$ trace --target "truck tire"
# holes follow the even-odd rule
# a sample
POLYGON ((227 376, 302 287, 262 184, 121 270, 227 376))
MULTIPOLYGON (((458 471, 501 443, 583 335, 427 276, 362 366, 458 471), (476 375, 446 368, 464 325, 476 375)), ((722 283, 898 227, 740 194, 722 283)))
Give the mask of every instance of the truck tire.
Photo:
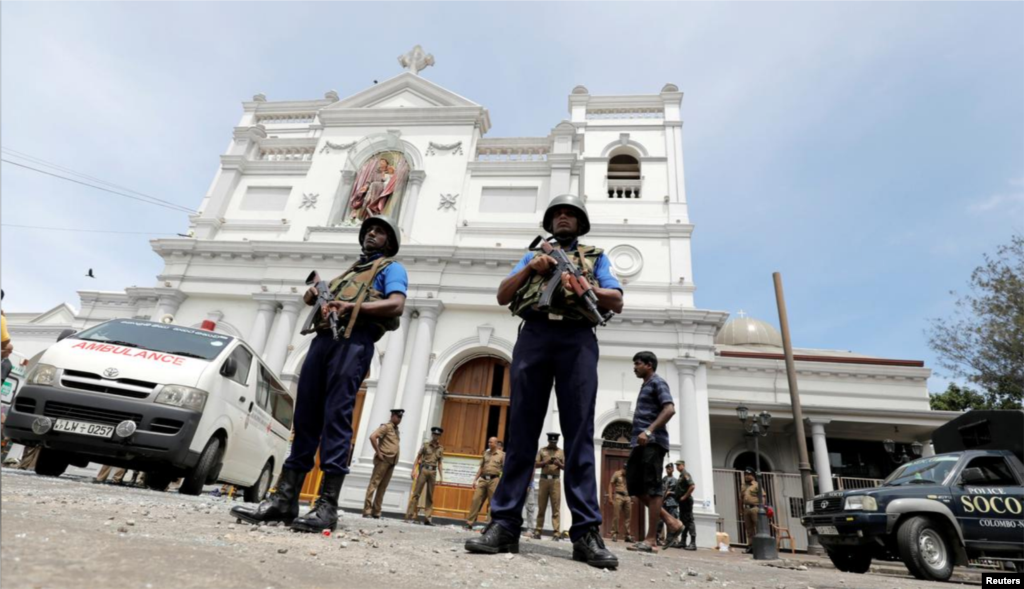
POLYGON ((188 473, 184 478, 179 490, 180 493, 190 495, 199 495, 202 491, 203 486, 206 484, 209 476, 216 468, 221 456, 221 441, 217 438, 212 438, 207 444, 200 456, 198 462, 188 473))
POLYGON ((272 482, 273 470, 272 462, 268 460, 263 469, 259 477, 253 486, 243 489, 244 500, 249 503, 259 503, 265 498, 270 488, 272 482))
POLYGON ((34 470, 38 475, 47 476, 58 477, 64 474, 70 464, 71 457, 67 454, 59 451, 45 448, 39 448, 39 452, 34 470))
POLYGON ((145 484, 147 488, 154 491, 165 492, 173 479, 173 476, 162 472, 145 472, 145 484))
POLYGON ((827 553, 834 566, 840 571, 849 573, 864 574, 869 570, 872 559, 871 552, 863 548, 851 548, 844 549, 828 550, 827 553))
POLYGON ((901 525, 897 532, 897 545, 902 560, 909 570, 916 578, 924 580, 945 581, 951 577, 954 566, 955 556, 944 527, 924 516, 913 516, 901 525))

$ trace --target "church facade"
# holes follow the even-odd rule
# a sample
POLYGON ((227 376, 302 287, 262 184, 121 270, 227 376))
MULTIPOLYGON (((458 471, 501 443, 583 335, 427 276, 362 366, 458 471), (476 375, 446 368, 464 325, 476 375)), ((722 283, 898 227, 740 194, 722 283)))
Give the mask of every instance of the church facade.
MULTIPOLYGON (((151 244, 165 265, 153 286, 114 292, 82 291, 80 311, 64 305, 43 314, 11 315, 13 337, 26 356, 46 346, 63 327, 84 328, 112 318, 137 317, 192 326, 213 325, 217 331, 245 339, 294 391, 311 338, 298 334, 309 310, 301 301, 306 275, 315 268, 323 277, 340 274, 356 259, 358 223, 369 214, 386 213, 397 219, 403 233, 399 259, 410 272, 409 295, 400 328, 382 338, 358 401, 352 471, 342 496, 343 507, 361 507, 374 452, 365 437, 397 407, 405 409, 399 466, 385 500, 385 511, 405 512, 414 455, 432 426, 442 425, 447 456, 444 481, 434 499, 440 516, 465 517, 471 496, 469 483, 489 436, 515 436, 508 427, 509 365, 520 321, 495 303, 496 288, 538 234, 546 202, 562 193, 580 194, 586 201, 593 229, 583 242, 604 249, 625 289, 625 312, 597 331, 601 350, 595 430, 599 487, 604 495, 611 472, 623 464, 628 451, 623 444, 639 385, 631 370, 634 353, 651 349, 660 359, 658 371, 671 385, 679 412, 670 425, 672 459, 684 458, 694 478, 699 545, 712 546, 716 529, 739 533, 730 473, 750 458, 752 447, 735 415, 737 404, 774 414, 771 436, 761 441, 761 454, 770 471, 796 473, 795 435, 778 333, 764 322, 697 307, 683 153, 682 91, 670 83, 651 95, 599 96, 578 85, 567 97, 568 116, 543 137, 489 138, 490 114, 486 108, 418 75, 419 66, 344 99, 334 92, 310 101, 275 101, 259 94, 244 103, 211 185, 190 221, 192 238, 154 239, 151 244)), ((832 485, 834 472, 881 450, 881 439, 927 442, 930 431, 950 416, 928 410, 927 369, 920 362, 873 358, 840 351, 797 349, 800 383, 819 485, 832 485)), ((551 397, 545 431, 559 431, 562 418, 551 397)), ((885 475, 864 466, 858 473, 869 479, 885 475)), ((795 492, 780 491, 779 502, 800 496, 795 492)))

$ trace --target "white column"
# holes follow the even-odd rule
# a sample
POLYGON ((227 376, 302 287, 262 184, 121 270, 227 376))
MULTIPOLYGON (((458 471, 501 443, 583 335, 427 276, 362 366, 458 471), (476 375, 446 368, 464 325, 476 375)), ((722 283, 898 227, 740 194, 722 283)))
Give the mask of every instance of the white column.
POLYGON ((164 288, 159 290, 156 316, 152 318, 155 321, 160 322, 162 318, 166 315, 176 316, 181 304, 188 296, 178 289, 164 288))
POLYGON ((811 426, 812 439, 814 454, 814 463, 815 471, 818 477, 819 494, 833 491, 832 477, 827 446, 827 441, 824 426, 831 422, 829 419, 810 418, 806 420, 811 426))
POLYGON ((374 394, 366 430, 360 437, 364 438, 358 442, 362 444, 360 456, 361 461, 372 462, 374 454, 372 444, 364 442, 368 435, 380 424, 389 420, 390 411, 394 406, 405 353, 406 340, 410 327, 413 309, 411 304, 407 304, 400 321, 400 325, 398 329, 390 333, 382 364, 376 392, 374 394))
POLYGON ((410 174, 407 185, 406 192, 402 206, 401 216, 403 220, 401 224, 401 231, 405 237, 411 237, 414 218, 414 213, 417 207, 419 194, 425 177, 425 172, 422 170, 413 170, 410 174))
POLYGON ((348 204, 356 174, 356 172, 351 170, 345 170, 341 172, 341 181, 337 190, 333 204, 328 216, 327 225, 338 225, 346 220, 342 217, 348 204))
POLYGON ((258 311, 247 341, 257 355, 262 356, 272 327, 278 305, 277 300, 267 299, 261 300, 257 299, 258 303, 258 311))
POLYGON ((713 485, 713 471, 710 456, 710 425, 706 391, 701 394, 696 385, 696 375, 701 362, 694 359, 683 358, 674 360, 679 376, 679 396, 680 458, 686 461, 687 467, 696 480, 696 489, 694 493, 695 512, 714 513, 715 509, 713 485))
POLYGON ((411 466, 416 451, 419 445, 419 428, 427 375, 429 367, 435 329, 438 317, 444 308, 443 303, 435 298, 417 303, 416 308, 419 315, 417 319, 417 327, 410 359, 410 365, 406 380, 406 386, 402 398, 401 408, 405 410, 403 422, 407 426, 401 440, 401 451, 400 460, 403 466, 411 466))
POLYGON ((282 300, 282 310, 276 322, 270 339, 267 343, 264 359, 268 367, 276 374, 281 374, 288 354, 288 349, 296 330, 298 314, 304 304, 300 298, 282 300))

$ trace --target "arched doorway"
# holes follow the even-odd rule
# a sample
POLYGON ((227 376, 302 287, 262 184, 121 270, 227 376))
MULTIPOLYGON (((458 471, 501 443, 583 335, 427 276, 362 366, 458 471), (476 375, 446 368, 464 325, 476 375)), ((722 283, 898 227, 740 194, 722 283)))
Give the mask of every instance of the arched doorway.
POLYGON ((441 425, 444 430, 441 441, 445 449, 444 465, 441 482, 435 491, 435 511, 438 516, 459 519, 467 517, 471 505, 473 492, 472 482, 489 437, 496 437, 506 443, 508 432, 507 422, 510 392, 509 363, 503 359, 489 356, 470 359, 455 370, 445 389, 441 425))
MULTIPOLYGON (((733 468, 739 471, 743 471, 747 468, 757 469, 755 452, 748 451, 740 454, 733 460, 733 468)), ((762 453, 760 455, 760 468, 762 472, 773 472, 772 462, 762 453)))
MULTIPOLYGON (((612 530, 612 505, 609 486, 612 475, 620 469, 624 469, 630 452, 630 443, 632 432, 632 423, 625 421, 614 421, 606 426, 602 432, 602 456, 599 494, 602 513, 602 535, 610 538, 612 530)), ((642 538, 645 532, 643 517, 644 511, 640 504, 634 500, 631 513, 630 532, 636 539, 642 538)), ((619 525, 621 534, 624 524, 620 521, 619 525)))

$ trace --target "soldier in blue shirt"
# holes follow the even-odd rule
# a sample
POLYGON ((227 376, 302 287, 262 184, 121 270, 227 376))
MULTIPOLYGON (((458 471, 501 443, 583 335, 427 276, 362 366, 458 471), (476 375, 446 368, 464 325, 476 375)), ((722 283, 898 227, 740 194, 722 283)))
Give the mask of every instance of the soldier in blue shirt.
POLYGON ((675 407, 668 384, 656 372, 658 361, 653 352, 643 351, 633 357, 635 375, 643 381, 634 413, 630 455, 627 461, 626 472, 628 492, 648 508, 649 520, 647 537, 627 549, 645 552, 656 552, 658 523, 663 519, 668 527, 668 537, 665 544, 671 546, 683 529, 682 523, 663 508, 663 497, 665 493, 662 476, 662 466, 669 447, 669 436, 665 426, 675 414, 675 407))
MULTIPOLYGON (((323 306, 314 327, 316 333, 301 369, 294 416, 294 441, 274 492, 258 506, 236 506, 231 511, 233 516, 250 523, 283 522, 298 531, 318 533, 325 529, 336 530, 338 502, 342 485, 347 474, 353 429, 352 418, 358 390, 369 368, 374 352, 374 345, 387 331, 396 330, 404 309, 409 276, 403 266, 393 259, 400 247, 400 234, 396 224, 388 216, 369 217, 363 222, 359 233, 362 255, 353 266, 328 284, 334 300, 323 306), (299 493, 306 476, 313 467, 318 449, 323 477, 317 501, 312 510, 303 517, 298 517, 299 493), (328 312, 337 312, 338 322, 348 334, 335 341, 327 321, 328 312), (369 295, 360 298, 364 291, 369 295)), ((306 305, 315 305, 318 295, 315 285, 304 294, 306 305)))
MULTIPOLYGON (((492 499, 492 520, 481 537, 466 542, 467 551, 489 554, 518 551, 525 494, 533 474, 540 436, 551 391, 554 384, 565 445, 564 490, 573 521, 569 532, 573 545, 573 559, 598 568, 616 568, 619 560, 606 548, 600 535, 601 515, 597 492, 594 455, 594 417, 597 388, 598 345, 594 323, 583 314, 581 302, 569 288, 569 275, 553 276, 556 261, 549 255, 527 253, 499 287, 497 301, 524 320, 513 354, 510 372, 512 388, 509 427, 515 434, 509 440, 503 476, 492 499), (551 308, 542 313, 537 307, 543 288, 551 280, 561 280, 563 286, 552 300, 551 308)), ((622 286, 610 271, 610 262, 601 250, 578 242, 591 228, 585 204, 574 194, 554 197, 545 211, 542 225, 581 270, 594 288, 599 307, 619 314, 623 306, 622 286)))

